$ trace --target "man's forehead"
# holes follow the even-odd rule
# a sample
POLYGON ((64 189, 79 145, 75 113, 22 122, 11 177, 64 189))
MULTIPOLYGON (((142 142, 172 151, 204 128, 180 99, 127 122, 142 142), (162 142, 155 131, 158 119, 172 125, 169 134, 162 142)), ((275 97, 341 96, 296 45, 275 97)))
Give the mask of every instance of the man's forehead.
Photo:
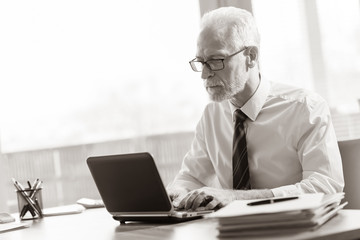
POLYGON ((219 36, 212 31, 206 30, 204 30, 200 32, 197 44, 197 56, 200 57, 209 58, 212 56, 223 56, 229 53, 229 50, 224 41, 218 37, 219 36))
POLYGON ((230 52, 225 49, 206 48, 198 48, 197 51, 196 57, 206 59, 211 59, 215 57, 223 57, 229 54, 229 53, 230 52))
POLYGON ((210 59, 218 57, 224 57, 230 54, 231 54, 231 49, 228 47, 226 47, 222 44, 210 44, 198 43, 196 55, 196 57, 205 59, 210 59))

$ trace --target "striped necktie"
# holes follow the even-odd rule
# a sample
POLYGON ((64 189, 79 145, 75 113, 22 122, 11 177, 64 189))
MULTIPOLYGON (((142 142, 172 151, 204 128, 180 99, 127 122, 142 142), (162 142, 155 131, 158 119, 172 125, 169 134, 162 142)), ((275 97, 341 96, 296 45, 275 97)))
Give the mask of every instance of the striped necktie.
POLYGON ((239 108, 235 112, 235 123, 233 141, 233 154, 232 158, 233 162, 233 189, 241 189, 243 190, 247 189, 251 189, 250 180, 247 149, 246 138, 244 126, 244 122, 247 117, 239 108))

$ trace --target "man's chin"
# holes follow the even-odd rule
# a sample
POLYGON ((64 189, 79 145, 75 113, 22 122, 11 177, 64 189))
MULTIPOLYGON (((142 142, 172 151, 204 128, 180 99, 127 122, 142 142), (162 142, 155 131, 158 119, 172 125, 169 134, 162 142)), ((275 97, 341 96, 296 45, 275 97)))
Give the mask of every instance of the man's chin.
POLYGON ((222 86, 216 86, 214 87, 207 87, 206 89, 209 96, 210 100, 216 102, 220 102, 225 100, 228 99, 227 95, 222 86))
POLYGON ((225 100, 227 99, 223 96, 219 95, 214 94, 216 95, 209 94, 209 96, 210 100, 216 102, 220 102, 225 100))

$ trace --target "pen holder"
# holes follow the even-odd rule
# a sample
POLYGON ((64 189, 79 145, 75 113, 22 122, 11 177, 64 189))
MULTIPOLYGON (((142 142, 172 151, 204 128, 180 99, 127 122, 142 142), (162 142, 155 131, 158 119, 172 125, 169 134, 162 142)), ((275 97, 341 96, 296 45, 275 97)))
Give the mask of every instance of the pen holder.
POLYGON ((43 206, 42 197, 42 188, 35 189, 37 190, 31 189, 17 190, 16 193, 17 193, 18 207, 20 220, 27 220, 40 218, 43 216, 42 213, 43 206))

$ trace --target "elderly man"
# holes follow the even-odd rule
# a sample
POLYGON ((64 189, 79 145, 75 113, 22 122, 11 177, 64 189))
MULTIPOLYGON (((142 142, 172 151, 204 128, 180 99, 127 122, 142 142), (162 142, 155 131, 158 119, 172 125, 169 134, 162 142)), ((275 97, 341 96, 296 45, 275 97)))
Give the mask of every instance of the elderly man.
POLYGON ((197 126, 191 148, 184 158, 181 169, 173 181, 168 187, 168 191, 175 207, 187 209, 213 209, 221 207, 236 199, 251 199, 286 196, 318 192, 329 193, 342 192, 344 184, 341 159, 328 106, 320 96, 309 91, 282 84, 268 81, 260 76, 259 57, 260 39, 253 16, 247 11, 232 7, 215 9, 202 17, 200 33, 198 37, 196 58, 189 62, 193 70, 199 72, 212 102, 208 104, 197 126))

